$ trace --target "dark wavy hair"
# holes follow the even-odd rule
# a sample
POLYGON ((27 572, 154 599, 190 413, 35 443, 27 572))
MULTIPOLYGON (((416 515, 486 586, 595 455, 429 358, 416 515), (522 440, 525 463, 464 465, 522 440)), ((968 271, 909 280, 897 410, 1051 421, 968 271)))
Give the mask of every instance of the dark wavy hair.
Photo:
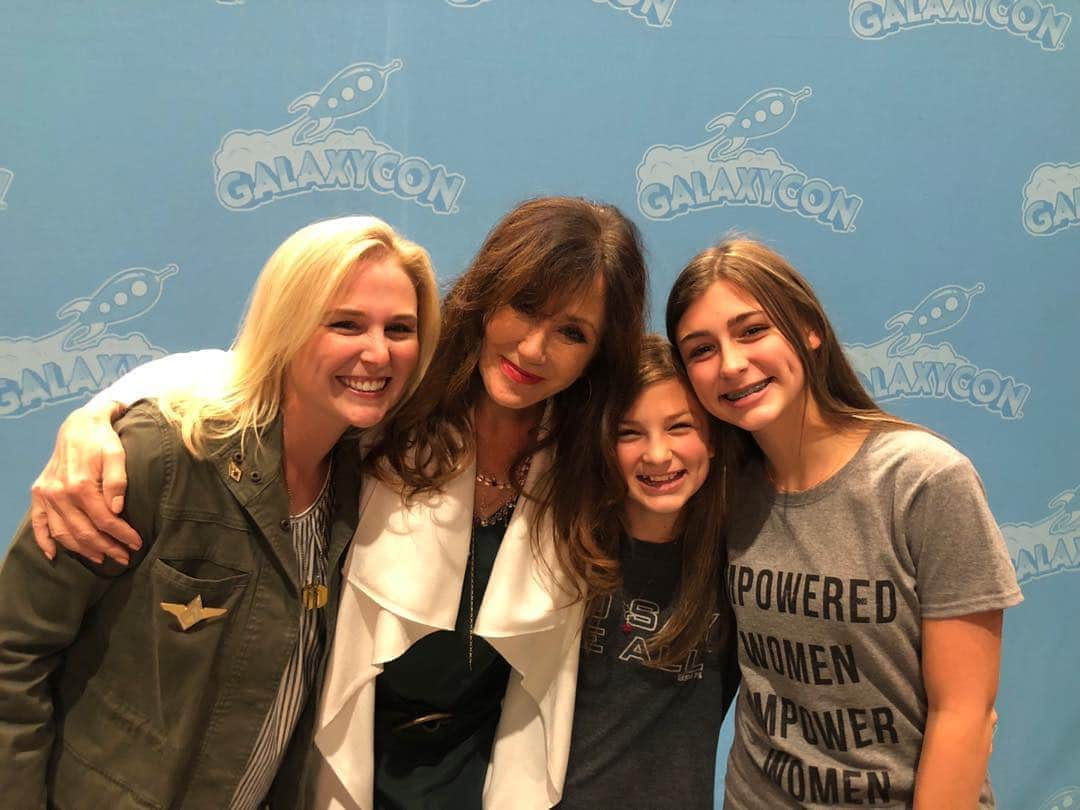
POLYGON ((615 207, 579 198, 547 197, 529 200, 514 208, 491 230, 466 272, 456 281, 443 303, 443 329, 428 372, 416 393, 391 420, 371 458, 375 472, 385 480, 401 482, 408 497, 440 489, 474 457, 476 447, 470 412, 484 389, 477 366, 487 320, 500 308, 510 306, 524 312, 551 312, 588 293, 600 277, 604 292, 604 320, 596 351, 579 379, 550 399, 543 432, 537 434, 514 464, 514 480, 532 453, 550 447, 553 462, 528 496, 538 504, 540 519, 533 527, 534 543, 539 542, 538 525, 549 517, 554 528, 556 557, 564 573, 571 575, 576 599, 609 589, 618 581, 618 563, 595 538, 600 514, 609 506, 610 484, 604 453, 619 415, 617 408, 632 385, 644 328, 648 283, 639 230, 615 207))
MULTIPOLYGON (((726 506, 719 466, 714 459, 704 482, 682 509, 676 530, 683 536, 681 574, 671 613, 664 626, 647 641, 652 666, 663 667, 680 663, 709 633, 713 613, 718 613, 719 645, 726 646, 733 622, 730 605, 721 597, 726 551, 723 534, 726 506)), ((658 334, 644 335, 642 350, 633 385, 618 408, 620 417, 627 412, 646 389, 655 384, 676 379, 684 388, 693 406, 700 408, 689 380, 670 343, 658 334)), ((624 522, 627 485, 619 468, 614 441, 606 449, 606 459, 615 490, 614 507, 606 514, 600 530, 600 542, 614 554, 628 535, 624 522)), ((713 421, 702 409, 700 414, 708 439, 714 448, 713 421)))

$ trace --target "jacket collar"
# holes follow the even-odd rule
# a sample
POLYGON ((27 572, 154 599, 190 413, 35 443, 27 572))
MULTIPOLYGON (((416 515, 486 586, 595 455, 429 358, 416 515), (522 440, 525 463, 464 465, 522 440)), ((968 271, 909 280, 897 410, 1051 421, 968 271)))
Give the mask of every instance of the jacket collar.
MULTIPOLYGON (((223 440, 208 441, 208 457, 226 487, 263 533, 271 549, 291 583, 299 591, 298 567, 289 518, 288 498, 283 478, 282 465, 283 443, 280 413, 258 436, 251 429, 223 440)), ((353 439, 345 439, 334 448, 333 477, 340 504, 335 508, 327 557, 335 568, 353 533, 357 515, 357 500, 349 495, 358 491, 359 461, 357 442, 353 439)))
MULTIPOLYGON (((373 478, 364 483, 359 524, 345 575, 349 583, 363 591, 388 612, 431 629, 451 630, 455 627, 466 571, 472 527, 475 465, 473 461, 441 491, 406 504, 394 488, 373 478)), ((561 622, 560 612, 575 600, 560 575, 549 526, 541 527, 539 548, 534 549, 530 528, 537 518, 535 503, 524 497, 512 516, 501 543, 489 583, 476 617, 475 632, 491 638, 548 630, 561 622)), ((551 461, 544 450, 534 457, 524 488, 531 492, 551 461)))

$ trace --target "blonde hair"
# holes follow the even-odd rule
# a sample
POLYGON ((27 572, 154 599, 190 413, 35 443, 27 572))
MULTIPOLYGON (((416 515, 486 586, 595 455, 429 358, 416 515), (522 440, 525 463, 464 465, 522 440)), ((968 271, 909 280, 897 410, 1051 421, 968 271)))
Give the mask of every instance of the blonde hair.
POLYGON ((415 391, 433 356, 440 328, 438 285, 426 249, 398 235, 388 224, 374 217, 353 216, 314 222, 291 235, 273 252, 256 281, 251 299, 232 347, 232 374, 223 392, 212 397, 191 391, 168 394, 157 403, 164 416, 176 425, 187 449, 198 458, 205 455, 207 440, 220 440, 252 430, 256 435, 278 416, 282 403, 285 373, 290 361, 314 332, 350 274, 366 262, 392 256, 400 262, 417 294, 419 359, 401 397, 403 402, 415 391))

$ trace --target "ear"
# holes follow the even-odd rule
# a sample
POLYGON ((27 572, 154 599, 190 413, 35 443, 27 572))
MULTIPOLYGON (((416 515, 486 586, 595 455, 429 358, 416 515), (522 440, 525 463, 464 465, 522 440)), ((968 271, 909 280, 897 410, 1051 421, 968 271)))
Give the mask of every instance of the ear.
POLYGON ((816 331, 811 330, 807 332, 807 344, 811 350, 816 350, 821 346, 822 342, 820 337, 816 331))

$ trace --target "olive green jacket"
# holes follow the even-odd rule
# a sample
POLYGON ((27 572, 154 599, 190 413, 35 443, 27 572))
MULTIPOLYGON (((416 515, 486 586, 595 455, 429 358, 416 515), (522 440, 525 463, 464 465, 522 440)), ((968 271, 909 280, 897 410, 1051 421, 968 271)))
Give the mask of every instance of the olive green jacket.
MULTIPOLYGON (((297 563, 289 525, 287 496, 281 480, 281 422, 266 430, 260 445, 249 435, 242 449, 239 437, 217 444, 205 460, 194 460, 153 405, 143 402, 117 424, 126 450, 129 485, 124 516, 145 542, 126 570, 114 564, 94 567, 62 552, 52 564, 38 550, 25 520, 0 571, 0 800, 6 808, 227 808, 297 642, 300 605, 297 563), (225 609, 225 613, 182 629, 179 619, 161 603, 187 605, 198 596, 206 608, 225 609)), ((334 477, 335 503, 329 547, 326 650, 330 648, 338 603, 341 561, 357 523, 359 472, 356 441, 344 441, 335 449, 334 477)), ((269 799, 274 807, 297 808, 305 803, 316 690, 309 697, 269 799)))

